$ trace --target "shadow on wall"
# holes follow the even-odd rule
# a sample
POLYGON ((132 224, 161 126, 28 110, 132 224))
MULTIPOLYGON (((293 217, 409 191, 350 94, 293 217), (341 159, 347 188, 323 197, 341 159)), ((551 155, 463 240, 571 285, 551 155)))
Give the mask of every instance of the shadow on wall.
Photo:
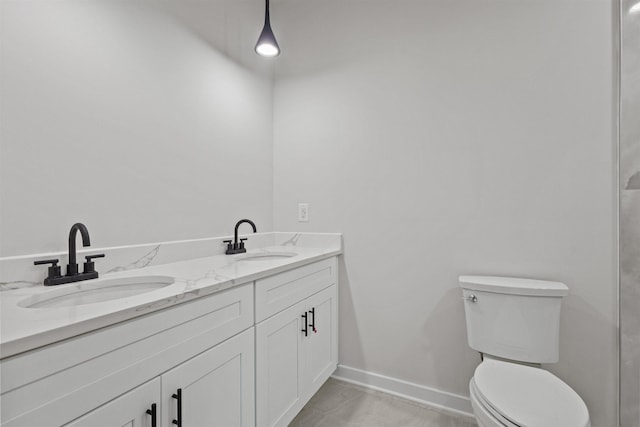
POLYGON ((618 374, 615 362, 616 358, 610 354, 616 351, 616 345, 617 327, 609 321, 591 305, 579 296, 570 294, 563 300, 561 316, 560 336, 559 363, 547 365, 543 367, 552 372, 575 390, 584 400, 588 408, 591 419, 591 425, 595 427, 613 425, 617 403, 617 380, 618 374), (593 342, 606 342, 607 338, 612 340, 609 348, 594 348, 593 342), (581 363, 571 363, 579 360, 581 363))
POLYGON ((422 329, 422 339, 421 350, 424 355, 424 369, 436 374, 436 382, 431 385, 441 390, 446 390, 469 397, 468 384, 476 367, 481 361, 479 353, 468 347, 464 308, 462 293, 455 280, 456 285, 445 293, 430 316, 425 320, 422 329))
POLYGON ((342 363, 344 359, 343 354, 349 354, 349 362, 351 366, 360 366, 362 370, 367 368, 364 365, 365 359, 362 344, 360 340, 350 340, 348 343, 345 338, 346 336, 356 337, 360 336, 358 324, 355 315, 356 311, 353 301, 349 277, 346 264, 348 253, 344 239, 343 240, 343 254, 338 258, 339 290, 339 339, 339 353, 338 364, 342 363))
POLYGON ((216 51, 237 64, 246 68, 265 74, 270 74, 274 64, 257 55, 254 51, 254 46, 262 28, 264 17, 264 4, 259 2, 240 0, 216 0, 203 2, 199 0, 183 0, 179 1, 163 3, 161 7, 171 16, 179 22, 186 30, 216 51))

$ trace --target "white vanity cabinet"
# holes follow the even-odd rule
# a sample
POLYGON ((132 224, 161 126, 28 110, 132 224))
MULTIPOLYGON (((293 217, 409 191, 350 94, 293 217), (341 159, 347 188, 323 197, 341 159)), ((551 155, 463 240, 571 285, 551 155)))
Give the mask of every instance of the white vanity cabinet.
POLYGON ((200 422, 208 417, 207 425, 217 425, 245 427, 254 426, 254 352, 253 283, 237 287, 178 305, 67 340, 2 360, 1 404, 2 427, 60 426, 64 425, 93 427, 123 425, 152 427, 152 416, 146 413, 156 403, 156 426, 173 427, 172 419, 177 419, 177 401, 171 397, 181 387, 183 396, 181 413, 185 426, 205 425, 200 422))
POLYGON ((154 303, 167 307, 140 307, 149 314, 118 322, 116 313, 112 325, 0 360, 0 411, 1 427, 45 427, 49 426, 92 427, 134 426, 139 427, 261 427, 286 426, 337 367, 337 257, 328 258, 288 270, 280 268, 279 273, 250 282, 177 304, 184 295, 154 303))
POLYGON ((334 371, 337 364, 337 323, 336 258, 331 258, 261 280, 256 281, 256 337, 256 418, 258 427, 286 426, 334 371))

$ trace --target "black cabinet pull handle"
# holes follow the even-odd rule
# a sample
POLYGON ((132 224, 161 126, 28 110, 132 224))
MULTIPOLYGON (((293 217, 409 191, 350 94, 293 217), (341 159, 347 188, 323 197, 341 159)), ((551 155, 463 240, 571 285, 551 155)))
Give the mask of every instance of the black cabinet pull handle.
POLYGON ((157 406, 154 402, 151 406, 151 409, 146 409, 146 414, 152 415, 151 416, 151 427, 157 427, 157 406))
POLYGON ((317 333, 317 330, 315 326, 315 307, 313 307, 310 311, 309 309, 309 313, 311 313, 311 322, 310 326, 311 330, 315 333, 317 333))
POLYGON ((172 395, 173 398, 177 400, 177 419, 175 419, 171 422, 174 424, 178 427, 182 427, 182 389, 178 388, 176 393, 172 395))
POLYGON ((304 328, 300 330, 303 332, 304 332, 305 337, 308 336, 308 327, 307 316, 307 312, 306 312, 300 316, 304 319, 304 328))

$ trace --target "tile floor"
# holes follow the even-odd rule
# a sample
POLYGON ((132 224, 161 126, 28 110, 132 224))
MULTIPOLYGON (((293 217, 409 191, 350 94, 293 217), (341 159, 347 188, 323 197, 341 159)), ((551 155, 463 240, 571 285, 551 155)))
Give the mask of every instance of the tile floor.
POLYGON ((330 378, 307 404, 288 427, 476 427, 475 423, 464 417, 456 417, 421 404, 331 378, 330 378))

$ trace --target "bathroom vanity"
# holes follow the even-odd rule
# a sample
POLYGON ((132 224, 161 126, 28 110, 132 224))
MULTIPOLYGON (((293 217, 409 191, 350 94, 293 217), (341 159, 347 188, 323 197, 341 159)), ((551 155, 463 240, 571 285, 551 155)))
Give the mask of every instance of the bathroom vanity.
POLYGON ((104 302, 57 308, 23 307, 51 290, 33 289, 2 292, 3 324, 1 371, 2 426, 93 426, 107 425, 176 426, 286 426, 333 372, 337 363, 337 257, 339 250, 274 247, 240 257, 219 255, 115 273, 113 277, 161 275, 175 277, 175 283, 141 295, 104 302))

